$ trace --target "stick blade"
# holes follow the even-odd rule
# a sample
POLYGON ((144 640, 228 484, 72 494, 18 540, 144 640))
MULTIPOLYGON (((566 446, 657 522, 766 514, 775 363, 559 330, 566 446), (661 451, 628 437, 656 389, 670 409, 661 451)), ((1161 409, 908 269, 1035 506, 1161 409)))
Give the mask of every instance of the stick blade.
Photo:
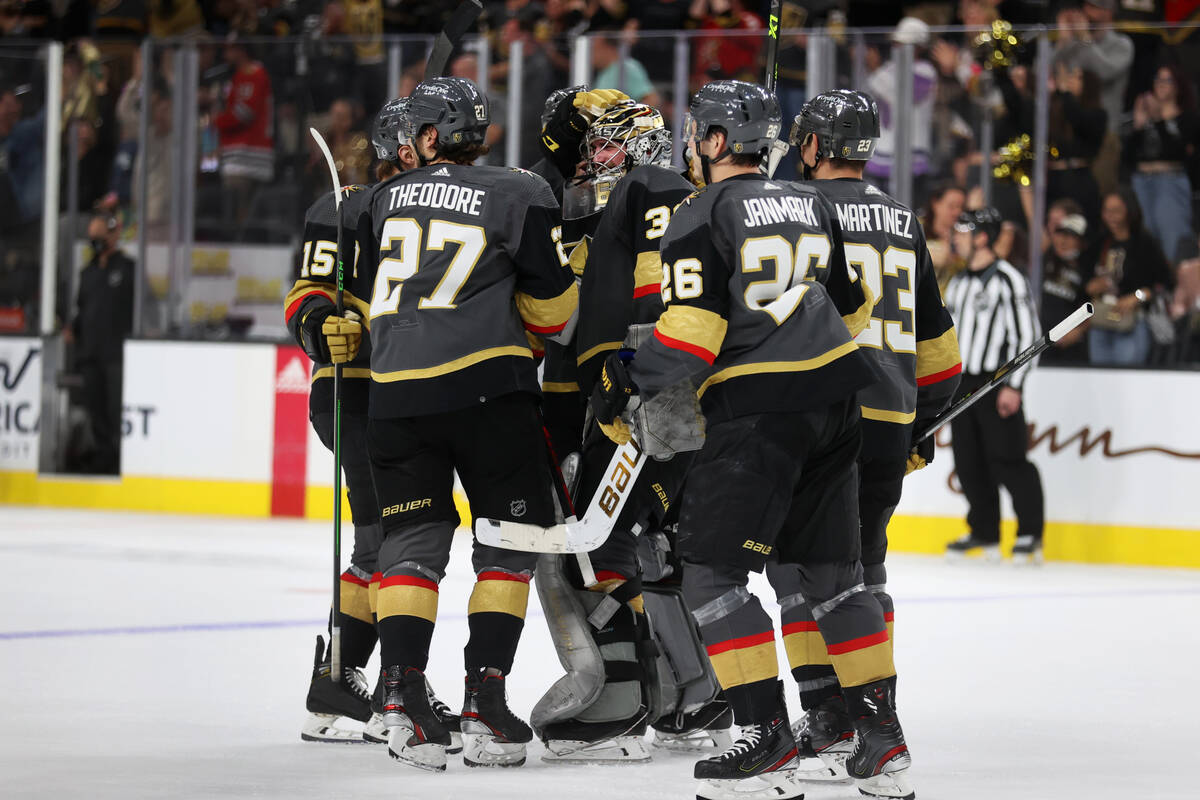
POLYGON ((588 552, 597 548, 607 539, 610 529, 606 526, 599 530, 582 522, 562 523, 546 527, 531 524, 485 518, 476 518, 473 532, 481 544, 502 549, 548 554, 571 554, 588 552))

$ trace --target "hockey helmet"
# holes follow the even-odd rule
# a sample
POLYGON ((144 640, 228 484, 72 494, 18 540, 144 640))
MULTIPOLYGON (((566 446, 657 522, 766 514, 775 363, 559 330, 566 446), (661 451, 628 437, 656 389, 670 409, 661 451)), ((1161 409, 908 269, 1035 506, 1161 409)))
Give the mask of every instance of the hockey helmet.
MULTIPOLYGON (((733 80, 721 80, 708 83, 697 93, 690 105, 684 128, 684 139, 688 141, 706 139, 715 126, 725 130, 727 148, 735 155, 756 154, 765 156, 778 138, 782 125, 782 113, 776 96, 758 84, 733 80)), ((713 161, 722 159, 725 154, 719 154, 713 161)))
POLYGON ((409 98, 410 102, 405 129, 406 135, 414 140, 425 126, 431 125, 436 129, 440 145, 460 145, 483 144, 490 119, 487 99, 469 79, 455 77, 437 77, 422 82, 415 87, 409 98))
POLYGON ((874 153, 876 140, 880 137, 879 113, 877 105, 871 97, 863 93, 850 90, 833 90, 821 94, 809 100, 794 119, 789 139, 793 146, 802 147, 809 135, 816 135, 818 142, 818 158, 836 158, 861 161, 869 160, 874 153))
POLYGON ((545 101, 541 118, 541 126, 543 130, 551 119, 560 104, 565 100, 572 99, 577 93, 588 91, 588 84, 581 84, 575 86, 557 89, 550 93, 547 97, 545 101))
POLYGON ((371 140, 377 156, 381 161, 396 162, 398 148, 403 144, 410 144, 411 140, 405 132, 407 114, 410 102, 409 98, 404 97, 387 101, 377 114, 371 136, 371 140))
POLYGON ((999 211, 993 207, 987 206, 981 208, 962 212, 955 225, 955 230, 959 232, 982 232, 987 234, 989 243, 994 242, 1000 233, 1003 223, 1003 218, 999 211))
POLYGON ((660 112, 650 106, 626 100, 606 110, 592 122, 585 135, 583 155, 589 164, 589 170, 595 174, 617 173, 624 174, 634 167, 648 164, 670 166, 672 147, 672 137, 660 112), (598 154, 610 147, 619 148, 624 155, 602 163, 594 159, 598 154))

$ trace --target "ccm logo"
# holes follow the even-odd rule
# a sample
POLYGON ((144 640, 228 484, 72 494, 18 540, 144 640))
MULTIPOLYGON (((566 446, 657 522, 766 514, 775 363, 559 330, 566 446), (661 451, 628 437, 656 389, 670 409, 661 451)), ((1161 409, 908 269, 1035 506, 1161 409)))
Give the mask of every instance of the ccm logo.
POLYGON ((382 516, 386 516, 409 512, 424 508, 430 508, 432 504, 431 497, 419 500, 413 500, 405 503, 382 508, 382 516))
POLYGON ((746 540, 742 546, 745 549, 765 555, 769 555, 774 550, 772 546, 750 540, 746 540))
POLYGON ((631 445, 635 450, 635 455, 624 454, 621 461, 617 464, 603 489, 599 505, 608 517, 612 517, 622 496, 630 486, 632 473, 631 468, 637 464, 643 456, 640 447, 635 441, 631 441, 631 445))

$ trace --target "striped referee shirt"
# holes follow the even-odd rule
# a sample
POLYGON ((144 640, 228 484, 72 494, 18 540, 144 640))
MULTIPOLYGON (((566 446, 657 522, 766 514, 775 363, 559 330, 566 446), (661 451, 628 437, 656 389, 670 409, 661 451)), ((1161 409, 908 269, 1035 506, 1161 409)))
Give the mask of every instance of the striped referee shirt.
MULTIPOLYGON (((981 271, 963 270, 951 279, 944 294, 944 300, 955 322, 961 354, 964 374, 975 376, 990 375, 1020 352, 1034 344, 1040 331, 1027 280, 1020 271, 1003 259, 998 259, 981 271)), ((1008 385, 1020 390, 1032 363, 1013 373, 1008 385)))

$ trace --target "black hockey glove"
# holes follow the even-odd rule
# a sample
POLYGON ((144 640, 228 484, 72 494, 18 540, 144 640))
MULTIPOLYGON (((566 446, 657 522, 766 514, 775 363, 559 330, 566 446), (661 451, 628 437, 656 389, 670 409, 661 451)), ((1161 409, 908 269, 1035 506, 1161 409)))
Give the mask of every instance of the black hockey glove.
POLYGON ((554 110, 542 131, 541 148, 546 158, 551 161, 566 179, 575 176, 576 166, 581 159, 581 146, 586 132, 592 121, 611 105, 628 99, 627 95, 616 90, 600 89, 566 95, 554 110))
POLYGON ((906 475, 912 472, 923 468, 934 460, 936 446, 935 437, 930 436, 918 444, 914 445, 910 450, 905 473, 906 475))
POLYGON ((594 415, 602 430, 609 439, 620 445, 628 443, 631 437, 630 429, 620 416, 637 390, 629 374, 626 366, 633 356, 633 350, 621 350, 608 356, 605 362, 598 382, 595 387, 590 400, 590 405, 594 415))
POLYGON ((302 342, 304 350, 311 360, 319 364, 330 364, 332 361, 325 336, 322 331, 326 319, 335 314, 335 308, 331 305, 319 305, 304 316, 301 322, 302 342))

